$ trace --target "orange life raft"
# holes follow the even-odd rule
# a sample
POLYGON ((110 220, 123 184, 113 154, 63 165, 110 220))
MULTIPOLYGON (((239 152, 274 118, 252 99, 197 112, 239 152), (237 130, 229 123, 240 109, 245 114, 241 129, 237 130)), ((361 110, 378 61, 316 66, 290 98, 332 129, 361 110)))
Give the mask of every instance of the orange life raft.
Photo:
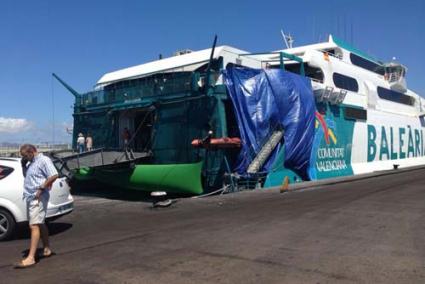
POLYGON ((194 139, 191 143, 192 146, 196 148, 206 148, 210 149, 212 148, 216 149, 221 148, 237 148, 241 147, 241 142, 240 138, 235 138, 224 137, 220 138, 200 139, 194 139))

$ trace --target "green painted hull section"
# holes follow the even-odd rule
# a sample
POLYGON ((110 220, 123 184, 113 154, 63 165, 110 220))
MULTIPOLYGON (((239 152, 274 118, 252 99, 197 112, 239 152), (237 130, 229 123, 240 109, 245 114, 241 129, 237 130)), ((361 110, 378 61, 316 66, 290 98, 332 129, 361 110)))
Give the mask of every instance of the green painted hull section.
POLYGON ((93 171, 91 168, 79 168, 81 169, 77 169, 76 173, 74 174, 73 178, 81 182, 94 180, 93 171))
POLYGON ((76 173, 75 178, 80 181, 92 179, 96 180, 102 183, 121 188, 151 192, 152 191, 164 191, 173 193, 197 195, 202 193, 203 189, 201 179, 202 162, 196 163, 182 164, 148 165, 137 165, 132 169, 81 169, 76 173))

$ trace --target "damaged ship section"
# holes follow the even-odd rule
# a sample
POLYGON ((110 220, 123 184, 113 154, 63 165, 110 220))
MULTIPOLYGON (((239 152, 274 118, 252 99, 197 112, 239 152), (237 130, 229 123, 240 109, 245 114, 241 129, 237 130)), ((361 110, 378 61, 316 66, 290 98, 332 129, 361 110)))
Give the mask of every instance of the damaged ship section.
POLYGON ((80 95, 55 74, 54 76, 75 95, 73 145, 76 149, 77 133, 90 134, 97 150, 80 154, 56 154, 54 158, 59 167, 73 174, 73 178, 79 180, 93 179, 115 186, 148 191, 160 190, 183 194, 202 194, 227 186, 230 191, 263 186, 267 174, 281 149, 286 151, 285 165, 293 170, 296 175, 308 179, 307 172, 309 152, 300 150, 308 139, 312 140, 314 113, 310 108, 314 106, 314 98, 308 80, 301 76, 276 68, 270 70, 254 69, 237 65, 244 60, 253 67, 261 67, 261 61, 239 56, 247 52, 227 47, 219 47, 214 56, 214 48, 195 54, 187 54, 155 62, 172 68, 151 73, 132 76, 124 73, 144 73, 146 69, 162 68, 157 66, 141 66, 142 71, 127 70, 121 74, 108 74, 101 78, 93 91, 80 95), (125 144, 122 134, 127 128, 131 134, 131 139, 125 144), (118 157, 105 159, 105 155, 111 157, 114 150, 118 157), (187 64, 182 66, 175 62, 183 59, 187 64), (311 101, 309 105, 300 102, 307 99, 311 101), (205 61, 195 62, 201 56, 205 61), (295 153, 304 152, 301 157, 295 153), (312 130, 305 133, 306 128, 312 130))

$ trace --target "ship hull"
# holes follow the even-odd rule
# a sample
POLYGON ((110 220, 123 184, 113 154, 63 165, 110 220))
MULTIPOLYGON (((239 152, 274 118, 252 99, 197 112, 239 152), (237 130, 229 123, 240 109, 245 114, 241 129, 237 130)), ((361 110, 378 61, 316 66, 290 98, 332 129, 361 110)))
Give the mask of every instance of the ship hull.
POLYGON ((148 192, 157 191, 165 191, 171 193, 194 195, 200 194, 204 191, 202 189, 201 176, 202 162, 198 163, 184 164, 150 165, 135 165, 134 167, 118 168, 88 168, 76 170, 74 177, 77 181, 84 182, 93 181, 110 186, 122 189, 144 191, 148 192))
MULTIPOLYGON (((309 168, 309 175, 311 180, 317 180, 335 177, 347 176, 421 165, 425 164, 424 128, 419 117, 389 113, 376 110, 367 109, 367 120, 355 119, 347 119, 344 115, 345 106, 336 106, 321 114, 325 126, 316 117, 315 128, 315 134, 309 168), (326 130, 329 135, 324 135, 326 130)), ((266 180, 265 187, 280 185, 287 176, 291 182, 302 181, 295 173, 283 166, 284 151, 282 150, 266 180)))

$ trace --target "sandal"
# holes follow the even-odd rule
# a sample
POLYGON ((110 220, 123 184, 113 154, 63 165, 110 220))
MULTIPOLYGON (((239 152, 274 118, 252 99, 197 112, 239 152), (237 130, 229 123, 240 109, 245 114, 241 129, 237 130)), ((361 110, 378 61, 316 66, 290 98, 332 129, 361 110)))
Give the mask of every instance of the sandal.
POLYGON ((43 253, 42 257, 44 258, 48 258, 53 256, 57 254, 56 253, 51 251, 49 254, 47 254, 43 253))
POLYGON ((28 264, 24 264, 22 259, 19 263, 14 264, 14 268, 17 269, 22 269, 29 268, 35 266, 36 262, 34 260, 34 263, 28 264))

